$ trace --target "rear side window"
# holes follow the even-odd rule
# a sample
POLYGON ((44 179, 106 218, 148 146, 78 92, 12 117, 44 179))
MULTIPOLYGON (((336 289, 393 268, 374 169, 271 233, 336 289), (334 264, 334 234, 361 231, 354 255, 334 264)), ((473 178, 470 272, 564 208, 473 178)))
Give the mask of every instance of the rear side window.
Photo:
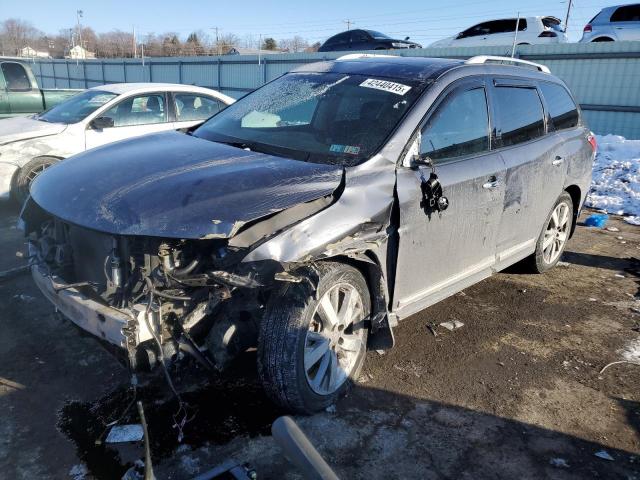
POLYGON ((630 5, 621 7, 616 10, 612 15, 610 21, 613 22, 640 22, 640 3, 635 5, 630 5))
POLYGON ((508 146, 526 142, 544 135, 544 124, 542 103, 536 89, 532 88, 512 87, 495 87, 495 96, 498 136, 501 140, 501 146, 508 146))
POLYGON ((573 100, 565 88, 560 85, 548 83, 540 83, 540 88, 544 97, 555 128, 557 130, 577 127, 579 119, 578 109, 573 100))
POLYGON ((344 44, 349 43, 350 33, 351 32, 344 32, 342 33, 334 36, 330 38, 326 41, 326 45, 331 45, 344 44))
POLYGON ((8 62, 6 63, 2 63, 1 68, 6 82, 6 86, 9 91, 27 91, 31 90, 31 84, 27 74, 23 66, 17 63, 8 62))
POLYGON ((421 143, 420 152, 425 153, 435 162, 480 153, 489 150, 488 127, 488 112, 485 91, 482 87, 450 94, 430 118, 421 133, 421 143))

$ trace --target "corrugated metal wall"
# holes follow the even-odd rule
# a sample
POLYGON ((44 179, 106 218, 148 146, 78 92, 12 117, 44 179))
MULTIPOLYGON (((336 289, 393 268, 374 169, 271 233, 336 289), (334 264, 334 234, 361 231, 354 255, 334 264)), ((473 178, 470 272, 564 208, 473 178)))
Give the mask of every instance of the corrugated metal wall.
MULTIPOLYGON (((290 70, 305 63, 336 58, 346 52, 334 53, 286 54, 249 56, 146 58, 143 65, 140 59, 102 59, 82 61, 36 59, 33 65, 34 72, 44 88, 87 88, 107 83, 126 82, 164 82, 193 84, 210 87, 237 98, 290 70)), ((593 130, 599 134, 613 133, 640 140, 640 42, 612 42, 606 43, 518 46, 517 57, 545 64, 569 85, 584 110, 586 119, 593 130)), ((456 48, 421 49, 406 51, 394 51, 393 54, 417 56, 463 58, 481 54, 510 55, 510 49, 505 47, 455 47, 456 48)))

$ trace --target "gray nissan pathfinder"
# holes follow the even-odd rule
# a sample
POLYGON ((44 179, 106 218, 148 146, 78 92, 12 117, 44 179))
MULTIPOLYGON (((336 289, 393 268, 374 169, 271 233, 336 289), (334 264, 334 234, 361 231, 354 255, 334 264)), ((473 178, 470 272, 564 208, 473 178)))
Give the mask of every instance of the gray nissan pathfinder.
POLYGON ((521 260, 534 272, 542 273, 556 265, 571 235, 590 184, 595 142, 569 89, 543 65, 499 57, 474 57, 468 61, 350 54, 337 60, 306 65, 269 83, 231 105, 192 131, 154 134, 93 149, 52 166, 36 178, 20 218, 28 238, 33 277, 45 296, 72 322, 121 351, 133 369, 164 368, 187 352, 208 367, 221 369, 242 352, 257 347, 257 367, 266 391, 275 402, 295 412, 315 412, 333 403, 358 376, 368 348, 385 349, 393 345, 393 328, 403 319, 521 260))

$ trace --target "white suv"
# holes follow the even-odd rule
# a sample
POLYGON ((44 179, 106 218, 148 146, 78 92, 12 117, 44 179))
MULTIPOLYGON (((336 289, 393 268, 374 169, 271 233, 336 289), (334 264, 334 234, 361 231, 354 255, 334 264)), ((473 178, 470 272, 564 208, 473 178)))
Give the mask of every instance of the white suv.
POLYGON ((429 47, 479 46, 492 45, 512 45, 516 30, 516 24, 518 29, 516 40, 517 45, 563 43, 568 41, 566 34, 559 19, 551 16, 533 17, 511 18, 487 21, 475 25, 454 36, 434 42, 429 47))

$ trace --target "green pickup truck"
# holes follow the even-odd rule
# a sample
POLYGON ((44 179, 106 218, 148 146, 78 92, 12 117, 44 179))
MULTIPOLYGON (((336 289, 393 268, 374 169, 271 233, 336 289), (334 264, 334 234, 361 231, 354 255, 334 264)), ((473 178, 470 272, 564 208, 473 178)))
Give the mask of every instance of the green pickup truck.
POLYGON ((14 60, 0 59, 0 118, 19 116, 41 112, 50 108, 65 99, 81 91, 72 89, 40 89, 36 80, 28 64, 14 60))

